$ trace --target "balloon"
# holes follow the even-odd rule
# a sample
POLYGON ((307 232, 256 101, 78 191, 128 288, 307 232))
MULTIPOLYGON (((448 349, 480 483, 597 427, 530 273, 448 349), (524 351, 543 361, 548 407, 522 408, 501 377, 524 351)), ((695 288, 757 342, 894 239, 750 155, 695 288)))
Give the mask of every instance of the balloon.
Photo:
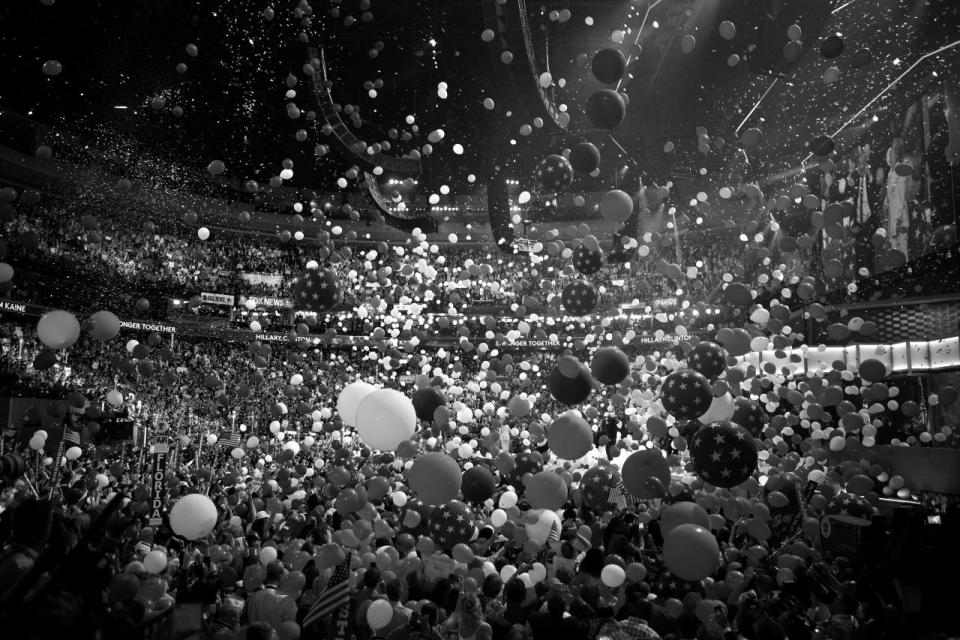
POLYGON ((501 527, 507 522, 508 518, 507 513, 502 509, 496 509, 491 513, 490 520, 492 525, 497 528, 501 527))
POLYGON ((123 404, 124 400, 122 393, 115 389, 108 392, 106 396, 106 399, 109 404, 113 406, 119 406, 123 404))
POLYGON ((602 512, 612 507, 611 490, 617 488, 621 481, 619 474, 616 470, 609 467, 591 467, 583 476, 581 483, 581 497, 584 504, 595 511, 602 512))
POLYGON ((538 166, 537 171, 537 179, 544 191, 549 193, 562 191, 569 187, 573 180, 573 169, 569 161, 562 156, 555 154, 550 154, 543 159, 538 166))
POLYGON ((559 417, 550 425, 547 435, 550 449, 560 458, 571 460, 579 459, 593 448, 593 433, 588 422, 574 412, 566 412, 559 417))
POLYGON ((40 319, 37 326, 38 336, 43 344, 53 350, 66 349, 75 344, 80 334, 80 326, 75 316, 70 312, 59 310, 55 310, 45 313, 40 319))
POLYGON ((614 564, 609 564, 604 566, 601 572, 601 580, 603 584, 611 588, 616 588, 622 585, 626 579, 626 574, 623 568, 614 564))
POLYGON ((595 286, 591 282, 584 280, 574 280, 565 286, 562 292, 561 298, 563 307, 573 315, 583 316, 590 313, 595 307, 599 300, 599 296, 595 286))
POLYGON ((290 620, 282 621, 277 629, 277 633, 279 640, 299 640, 301 632, 300 626, 294 621, 290 620))
POLYGON ((681 49, 683 53, 687 54, 691 53, 694 49, 697 42, 695 36, 689 34, 685 34, 681 39, 681 49))
POLYGON ((602 49, 593 56, 593 75, 596 79, 605 84, 613 84, 619 81, 627 69, 627 62, 622 53, 616 49, 602 49))
POLYGON ((701 428, 694 436, 690 450, 697 476, 716 486, 728 488, 738 485, 748 479, 757 468, 758 458, 757 448, 754 439, 745 428, 730 422, 722 421, 708 424, 701 428))
POLYGON ((734 22, 727 20, 723 20, 719 25, 718 29, 719 33, 724 39, 729 40, 733 40, 736 35, 736 28, 734 22))
POLYGON ((666 536, 676 527, 682 524, 693 524, 708 529, 710 524, 709 516, 704 509, 695 503, 691 502, 678 502, 663 509, 660 516, 660 525, 662 534, 666 536))
POLYGON ((552 370, 548 379, 548 387, 553 397, 559 402, 570 406, 585 401, 592 391, 593 379, 589 369, 579 364, 579 370, 575 377, 567 377, 557 366, 552 370))
POLYGON ((435 506, 430 516, 430 530, 432 539, 441 549, 450 549, 456 545, 469 542, 475 532, 472 513, 464 503, 454 500, 447 503, 435 506))
POLYGON ((626 105, 622 96, 614 90, 604 89, 593 93, 588 99, 586 106, 587 117, 594 126, 599 129, 615 129, 625 117, 626 105))
POLYGON ((371 602, 366 613, 366 620, 368 624, 372 629, 377 630, 382 628, 388 625, 392 619, 393 615, 393 608, 387 600, 379 599, 371 602))
POLYGON ((634 497, 642 500, 646 500, 664 497, 664 488, 669 486, 671 478, 669 464, 659 449, 642 449, 631 454, 623 464, 622 473, 624 488, 634 497))
POLYGON ((91 336, 100 341, 109 341, 116 337, 119 333, 121 327, 119 318, 114 314, 108 311, 98 311, 90 316, 88 321, 89 325, 89 332, 91 336))
POLYGON ((706 424, 713 422, 729 420, 735 412, 736 406, 733 396, 729 393, 724 393, 722 396, 712 398, 709 409, 703 414, 696 419, 700 422, 706 424))
POLYGON ((402 441, 410 439, 415 434, 417 414, 413 404, 403 393, 393 389, 378 389, 365 395, 356 410, 355 418, 357 430, 364 443, 374 449, 393 452, 402 441))
POLYGON ((670 374, 665 380, 661 388, 661 401, 665 409, 675 417, 685 419, 694 419, 706 412, 712 402, 712 391, 708 380, 700 373, 690 370, 682 370, 670 374))
POLYGON ((574 170, 578 173, 586 175, 590 174, 598 168, 600 164, 601 158, 600 152, 594 144, 587 142, 581 142, 572 147, 569 157, 569 161, 574 170))
POLYGON ((734 413, 730 420, 735 423, 747 429, 750 434, 755 437, 759 436, 767 421, 765 413, 755 401, 749 398, 743 397, 738 397, 735 401, 735 408, 734 413))
POLYGON ((616 189, 606 192, 602 197, 599 206, 599 210, 602 217, 608 221, 620 223, 626 221, 633 214, 633 202, 630 196, 623 191, 616 189))
POLYGON ((529 413, 531 406, 529 400, 522 396, 512 396, 508 403, 508 410, 512 416, 520 418, 524 417, 529 413))
POLYGON ((441 505, 455 499, 459 492, 462 479, 459 464, 444 453, 430 452, 419 455, 405 475, 410 486, 419 496, 424 503, 430 505, 441 505))
POLYGON ((551 471, 541 471, 531 476, 524 488, 523 494, 533 509, 559 509, 567 499, 567 484, 560 475, 551 471))
POLYGON ((627 565, 627 580, 634 582, 643 582, 647 575, 647 568, 642 564, 638 562, 632 562, 627 565))
POLYGON ((581 273, 585 275, 590 275, 596 273, 602 268, 603 260, 603 253, 598 249, 589 248, 585 245, 580 245, 574 252, 574 267, 581 273))
POLYGON ((548 542, 551 531, 559 532, 561 524, 560 518, 555 511, 548 509, 534 509, 527 512, 528 519, 525 523, 525 529, 528 539, 540 546, 544 545, 548 542))
POLYGON ((292 292, 295 308, 301 310, 321 312, 333 305, 336 300, 338 290, 335 272, 331 269, 319 269, 306 272, 295 281, 292 292))
POLYGON ((882 361, 875 359, 868 359, 860 362, 859 367, 859 374, 862 379, 869 382, 878 382, 884 379, 887 375, 886 365, 882 361))
POLYGON ((590 367, 593 377, 600 382, 607 385, 615 385, 621 383, 629 374, 629 359, 623 351, 615 347, 603 347, 595 352, 591 361, 590 367))
POLYGON ((340 393, 337 400, 337 411, 346 426, 356 427, 356 413, 362 400, 370 393, 376 390, 377 388, 365 382, 357 381, 346 386, 340 393))
POLYGON ((261 564, 267 565, 274 561, 278 559, 278 552, 276 548, 271 546, 267 546, 262 548, 259 553, 258 557, 261 564))
POLYGON ((152 550, 145 555, 143 562, 144 569, 149 573, 157 574, 162 572, 166 568, 168 560, 166 555, 163 551, 157 550, 152 550))
POLYGON ((688 367, 699 372, 709 379, 712 379, 718 376, 724 371, 726 362, 726 354, 724 349, 719 345, 710 341, 702 341, 695 346, 687 358, 688 367))
POLYGON ((480 465, 475 465, 463 473, 461 487, 461 489, 464 499, 470 502, 479 503, 483 502, 492 496, 496 487, 497 481, 493 474, 487 467, 480 465))
POLYGON ((416 417, 427 422, 432 422, 437 408, 441 406, 446 405, 447 401, 443 394, 435 387, 429 386, 417 390, 413 393, 412 400, 413 406, 416 412, 416 417))
POLYGON ((212 500, 203 494, 189 494, 178 499, 169 513, 169 521, 172 531, 188 540, 196 540, 210 534, 217 522, 217 510, 212 500))
POLYGON ((693 524, 680 524, 664 536, 663 558, 665 566, 677 577, 689 581, 698 581, 713 574, 720 565, 720 551, 717 541, 707 528, 693 524))

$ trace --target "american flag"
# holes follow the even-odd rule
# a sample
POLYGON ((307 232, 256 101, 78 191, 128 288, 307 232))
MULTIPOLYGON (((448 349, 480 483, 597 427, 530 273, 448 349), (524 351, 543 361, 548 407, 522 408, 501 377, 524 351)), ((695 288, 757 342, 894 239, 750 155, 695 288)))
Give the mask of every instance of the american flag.
POLYGON ((79 447, 81 443, 80 436, 79 432, 73 430, 68 427, 65 427, 63 433, 63 441, 70 445, 79 447))
POLYGON ((241 442, 241 437, 239 433, 229 433, 231 434, 226 434, 221 437, 218 442, 221 446, 231 448, 231 449, 239 447, 241 442))
POLYGON ((548 534, 547 542, 557 542, 560 540, 562 527, 561 523, 557 520, 552 520, 551 528, 548 534))
POLYGON ((301 627, 308 627, 320 621, 326 616, 349 603, 349 584, 348 579, 350 574, 351 552, 347 552, 344 562, 336 567, 327 585, 304 618, 301 627))

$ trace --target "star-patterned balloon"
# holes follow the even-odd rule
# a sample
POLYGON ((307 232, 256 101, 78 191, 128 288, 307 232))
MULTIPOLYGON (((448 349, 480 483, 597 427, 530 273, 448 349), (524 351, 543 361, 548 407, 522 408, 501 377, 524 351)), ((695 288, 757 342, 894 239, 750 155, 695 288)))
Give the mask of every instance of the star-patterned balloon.
POLYGON ((573 315, 585 315, 591 312, 597 305, 599 297, 596 287, 592 283, 582 280, 577 280, 568 284, 563 290, 561 300, 565 309, 573 315))
POLYGON ((445 504, 436 506, 433 511, 430 520, 430 530, 432 538, 439 548, 450 549, 456 544, 469 542, 473 536, 475 527, 472 513, 466 504, 456 500, 445 504))
POLYGON ((712 379, 716 377, 725 370, 726 362, 726 353, 722 346, 710 341, 703 341, 694 346, 687 358, 688 367, 701 373, 708 378, 712 379))
POLYGON ((687 369, 669 374, 661 387, 661 401, 665 409, 676 418, 689 420, 694 419, 704 414, 710 406, 713 397, 710 383, 704 375, 696 371, 687 369))
POLYGON ((841 522, 858 526, 870 526, 872 517, 877 511, 866 498, 853 494, 844 492, 836 495, 828 503, 824 513, 824 517, 841 522))
POLYGON ((690 450, 696 474, 706 482, 718 487, 729 488, 737 485, 748 479, 757 468, 758 458, 756 443, 748 431, 739 425, 728 421, 717 421, 704 426, 694 435, 690 450))
POLYGON ((525 451, 517 454, 514 458, 515 468, 509 473, 505 477, 506 482, 515 486, 522 486, 522 478, 527 474, 535 474, 543 470, 543 456, 536 452, 529 452, 525 451))
POLYGON ((297 309, 311 311, 322 311, 332 306, 336 300, 337 292, 337 284, 334 272, 328 269, 308 271, 296 280, 293 287, 293 298, 297 309))
POLYGON ((738 397, 735 401, 735 411, 731 419, 731 421, 744 427, 755 437, 759 437, 767 423, 767 416, 763 410, 756 401, 746 397, 738 397))
POLYGON ((557 192, 562 191, 569 187, 572 183, 574 175, 572 166, 568 160, 560 155, 552 154, 545 157, 540 163, 537 169, 537 180, 544 190, 548 192, 557 192))
POLYGON ((700 587, 699 583, 685 581, 665 569, 661 574, 659 579, 656 584, 656 594, 663 598, 683 598, 687 593, 699 591, 700 587))
POLYGON ((690 450, 694 470, 701 479, 717 487, 727 488, 736 486, 751 476, 757 469, 757 445, 749 431, 735 423, 722 420, 704 426, 694 435, 690 450))
POLYGON ((581 500, 583 504, 597 512, 602 512, 616 507, 617 499, 625 493, 619 473, 611 467, 597 466, 589 469, 583 476, 581 480, 581 500))
POLYGON ((581 244, 574 252, 573 257, 574 266, 580 274, 589 275, 596 273, 602 268, 603 260, 603 253, 598 250, 592 250, 581 244))

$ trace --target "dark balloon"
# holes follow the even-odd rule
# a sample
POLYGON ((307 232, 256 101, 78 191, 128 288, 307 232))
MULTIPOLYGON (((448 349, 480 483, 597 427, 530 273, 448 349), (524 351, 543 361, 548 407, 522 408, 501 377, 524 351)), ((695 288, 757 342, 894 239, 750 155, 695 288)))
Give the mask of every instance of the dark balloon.
POLYGON ((593 379, 589 370, 581 365, 578 374, 573 377, 568 377, 557 366, 552 370, 548 380, 548 386, 551 393, 556 400, 564 404, 571 405, 577 404, 587 399, 592 391, 593 379))
POLYGON ((621 80, 626 69, 626 61, 620 50, 609 48, 599 50, 595 55, 592 62, 592 71, 594 76, 601 82, 607 84, 614 84, 621 80))
POLYGON ((810 146, 810 152, 817 156, 824 157, 828 156, 835 150, 835 142, 828 136, 823 135, 818 137, 811 141, 810 146))
POLYGON ((834 34, 827 37, 821 44, 820 49, 820 53, 823 58, 829 59, 833 59, 839 56, 843 51, 845 46, 843 39, 838 35, 834 34))
POLYGON ((605 347, 600 349, 594 354, 590 364, 592 376, 603 384, 611 385, 620 384, 629 374, 629 359, 623 351, 615 347, 605 347))
POLYGON ((690 450, 696 473, 703 480, 715 486, 727 488, 735 486, 747 480, 757 468, 758 456, 755 442, 751 434, 742 426, 726 421, 718 421, 704 426, 695 433, 690 450))
POLYGON ((624 99, 620 94, 613 90, 605 89, 596 92, 589 97, 586 106, 586 112, 589 120, 597 129, 614 129, 620 124, 625 116, 626 106, 624 99))
POLYGON ((695 346, 687 358, 687 362, 689 367, 701 373, 708 378, 715 378, 725 370, 726 362, 726 352, 721 346, 713 342, 707 341, 702 341, 695 346))
POLYGON ((557 192, 562 191, 569 187, 573 180, 573 169, 570 162, 562 156, 555 154, 551 154, 542 160, 537 169, 537 178, 539 183, 544 190, 548 192, 557 192))
POLYGON ((418 418, 427 422, 432 422, 437 408, 447 404, 446 397, 435 387, 431 386, 416 390, 413 394, 412 401, 416 414, 418 418))
POLYGON ((662 404, 667 411, 677 418, 691 420, 703 415, 710 406, 713 397, 710 384, 706 377, 695 371, 687 369, 670 374, 665 380, 660 391, 662 404))
POLYGON ((587 142, 581 142, 572 147, 570 154, 569 161, 575 171, 581 174, 590 174, 598 168, 600 164, 601 158, 600 152, 594 144, 587 142))
POLYGON ((497 484, 497 480, 492 472, 484 466, 480 465, 475 465, 463 473, 461 487, 461 491, 465 500, 469 502, 477 503, 481 503, 492 497, 497 484))
POLYGON ((561 298, 563 307, 573 315, 585 315, 591 312, 595 307, 599 299, 597 291, 593 284, 584 280, 578 280, 570 283, 563 290, 561 298))

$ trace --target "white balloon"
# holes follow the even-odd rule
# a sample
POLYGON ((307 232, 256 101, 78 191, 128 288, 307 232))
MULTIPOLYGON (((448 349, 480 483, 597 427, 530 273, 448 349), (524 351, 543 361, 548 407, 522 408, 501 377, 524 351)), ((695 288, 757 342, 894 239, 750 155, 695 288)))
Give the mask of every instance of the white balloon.
POLYGON ((337 400, 337 410, 345 426, 356 427, 356 414, 362 400, 369 394, 377 390, 377 387, 362 381, 357 381, 346 386, 340 393, 337 400))
POLYGON ((729 420, 733 416, 736 407, 735 402, 730 393, 726 393, 722 396, 713 398, 710 406, 706 412, 697 419, 703 424, 708 424, 713 422, 729 420))
POLYGON ((374 390, 365 396, 356 410, 356 427, 364 443, 375 449, 392 451, 403 441, 412 437, 416 427, 416 414, 412 401, 401 392, 391 389, 374 390))

